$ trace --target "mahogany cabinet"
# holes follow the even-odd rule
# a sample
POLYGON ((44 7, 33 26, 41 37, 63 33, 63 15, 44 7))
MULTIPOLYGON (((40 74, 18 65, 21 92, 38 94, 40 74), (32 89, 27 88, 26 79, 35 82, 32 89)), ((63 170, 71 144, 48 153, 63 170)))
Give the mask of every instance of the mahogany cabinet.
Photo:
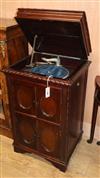
POLYGON ((27 9, 18 9, 16 19, 25 34, 27 38, 30 43, 34 48, 31 55, 25 58, 22 58, 22 60, 15 64, 3 70, 6 75, 9 93, 10 108, 11 114, 13 134, 14 141, 13 145, 16 152, 26 152, 38 154, 51 162, 62 171, 65 171, 70 157, 74 150, 77 144, 81 138, 83 131, 83 122, 86 88, 88 69, 91 61, 88 61, 88 57, 91 51, 90 41, 85 12, 75 11, 63 11, 49 10, 27 9), (35 61, 42 65, 41 61, 43 57, 48 58, 56 58, 58 61, 58 55, 60 60, 60 65, 69 70, 69 76, 65 79, 53 77, 49 79, 49 76, 40 74, 31 71, 35 66, 35 61), (48 97, 45 95, 47 86, 51 87, 50 88, 49 95, 48 97), (33 67, 28 66, 33 56, 33 67), (35 35, 37 35, 37 38, 35 42, 35 46, 33 45, 34 41, 35 35))
MULTIPOLYGON (((0 69, 2 69, 10 65, 16 63, 14 62, 18 61, 24 57, 28 55, 28 47, 26 38, 14 19, 2 19, 4 18, 0 19, 0 69)), ((0 131, 1 129, 0 133, 8 136, 11 137, 11 122, 9 108, 8 94, 7 90, 6 81, 4 73, 0 72, 0 131)))

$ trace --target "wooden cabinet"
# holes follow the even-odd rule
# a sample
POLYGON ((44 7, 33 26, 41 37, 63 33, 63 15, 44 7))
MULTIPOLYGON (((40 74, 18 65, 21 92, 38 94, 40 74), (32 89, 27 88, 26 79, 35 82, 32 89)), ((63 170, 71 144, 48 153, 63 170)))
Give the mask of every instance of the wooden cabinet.
POLYGON ((11 116, 13 133, 14 141, 13 145, 16 152, 25 152, 34 153, 39 155, 45 158, 53 163, 57 167, 61 170, 65 171, 70 157, 74 150, 77 144, 81 138, 83 131, 83 123, 84 109, 86 88, 88 69, 90 62, 88 60, 88 56, 91 51, 88 28, 87 26, 85 13, 83 12, 42 10, 30 9, 19 9, 17 13, 16 19, 20 25, 32 46, 35 34, 37 35, 35 50, 33 50, 34 54, 23 59, 16 64, 2 71, 6 74, 9 93, 11 116), (35 62, 41 65, 40 63, 42 59, 42 57, 55 58, 60 60, 60 65, 68 69, 69 75, 66 79, 58 78, 54 77, 50 78, 46 75, 42 75, 38 73, 32 72, 35 66, 35 62), (49 95, 47 98, 45 94, 47 86, 51 87, 50 88, 49 95), (33 56, 33 67, 27 66, 32 58, 33 56))
MULTIPOLYGON (((8 19, 0 19, 0 69, 2 69, 10 65, 15 63, 19 60, 23 58, 25 56, 27 56, 28 52, 28 47, 26 39, 20 28, 15 21, 16 20, 8 19)), ((9 108, 8 94, 7 90, 6 81, 5 75, 1 72, 0 73, 0 129, 1 129, 0 133, 11 137, 11 122, 9 108)))
POLYGON ((59 158, 61 157, 61 152, 62 152, 61 148, 63 143, 62 142, 62 130, 64 126, 63 119, 64 111, 62 108, 64 107, 63 103, 64 97, 64 89, 61 88, 56 86, 56 87, 51 85, 50 90, 50 96, 49 98, 45 98, 45 92, 46 84, 41 85, 41 84, 37 85, 36 81, 32 81, 28 82, 27 80, 23 80, 19 78, 14 79, 16 78, 11 77, 10 80, 12 87, 11 86, 11 91, 12 95, 10 95, 12 101, 17 101, 13 103, 12 111, 13 110, 15 116, 14 123, 14 135, 16 144, 22 144, 27 147, 33 149, 39 153, 43 154, 46 156, 48 155, 52 157, 59 158))

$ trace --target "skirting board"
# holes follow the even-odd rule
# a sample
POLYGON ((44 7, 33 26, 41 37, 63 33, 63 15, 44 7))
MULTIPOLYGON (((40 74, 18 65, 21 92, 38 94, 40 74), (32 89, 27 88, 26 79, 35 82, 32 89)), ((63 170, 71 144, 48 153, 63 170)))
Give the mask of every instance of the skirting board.
MULTIPOLYGON (((90 133, 91 125, 90 123, 84 122, 83 125, 84 136, 88 138, 90 137, 90 133)), ((100 140, 100 127, 98 126, 96 126, 95 129, 94 138, 98 140, 100 140)))

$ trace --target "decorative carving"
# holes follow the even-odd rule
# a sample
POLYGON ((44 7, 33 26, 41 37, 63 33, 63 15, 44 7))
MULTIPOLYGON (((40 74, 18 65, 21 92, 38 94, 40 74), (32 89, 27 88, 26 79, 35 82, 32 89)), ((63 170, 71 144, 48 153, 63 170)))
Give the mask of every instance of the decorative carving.
POLYGON ((3 59, 5 59, 6 53, 6 42, 8 41, 4 40, 0 40, 0 48, 2 55, 3 59))
MULTIPOLYGON (((62 80, 63 79, 50 78, 49 82, 52 82, 50 83, 57 85, 55 84, 60 85, 58 84, 65 86, 71 86, 77 78, 79 74, 80 75, 82 73, 84 73, 84 69, 85 70, 89 67, 90 63, 90 61, 86 61, 88 62, 84 65, 82 69, 78 71, 76 75, 75 74, 71 80, 71 78, 67 80, 68 79, 62 80)), ((8 74, 8 73, 13 75, 22 77, 25 78, 23 77, 28 77, 28 78, 41 81, 42 79, 43 82, 47 82, 47 77, 44 76, 31 73, 24 72, 20 71, 17 71, 12 69, 8 70, 10 69, 4 69, 4 72, 8 74)))

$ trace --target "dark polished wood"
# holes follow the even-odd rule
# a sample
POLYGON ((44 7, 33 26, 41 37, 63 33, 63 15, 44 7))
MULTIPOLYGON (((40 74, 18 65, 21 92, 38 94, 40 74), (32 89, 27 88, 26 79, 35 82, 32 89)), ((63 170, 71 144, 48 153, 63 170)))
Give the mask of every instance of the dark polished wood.
MULTIPOLYGON (((28 48, 27 41, 22 31, 14 19, 0 19, 0 69, 2 69, 10 65, 15 63, 24 57, 28 55, 28 48)), ((11 122, 9 108, 8 91, 7 92, 6 79, 4 73, 0 72, 0 86, 1 92, 0 99, 2 102, 3 109, 3 113, 2 114, 3 118, 0 117, 0 134, 7 135, 5 136, 12 137, 11 128, 11 122)))
POLYGON ((12 132, 11 129, 10 129, 6 127, 5 128, 3 123, 0 127, 0 135, 3 135, 10 138, 13 138, 12 132))
MULTIPOLYGON (((95 129, 96 124, 97 116, 98 107, 100 106, 100 76, 96 76, 95 81, 95 86, 94 101, 93 108, 92 119, 91 128, 90 135, 90 139, 86 142, 90 143, 94 142, 93 141, 95 129)), ((97 144, 100 145, 100 141, 98 141, 97 144)))
POLYGON ((88 56, 91 51, 91 47, 90 42, 88 29, 86 19, 85 12, 73 11, 63 11, 43 10, 19 9, 17 13, 16 19, 20 25, 28 40, 32 46, 35 34, 37 34, 37 39, 35 48, 36 52, 33 61, 40 62, 42 57, 48 57, 42 54, 42 52, 56 53, 58 55, 63 55, 60 58, 60 62, 64 67, 69 69, 70 73, 69 77, 66 79, 50 78, 49 82, 50 90, 50 95, 47 99, 45 96, 45 89, 47 86, 47 81, 48 77, 30 72, 29 71, 25 71, 26 67, 30 60, 30 56, 23 59, 16 64, 2 71, 6 74, 9 93, 10 108, 14 141, 13 145, 16 152, 23 152, 34 153, 39 155, 51 162, 58 168, 62 171, 65 171, 70 157, 74 150, 77 144, 80 140, 82 136, 83 130, 83 122, 85 99, 87 79, 88 70, 90 63, 88 60, 88 56))

